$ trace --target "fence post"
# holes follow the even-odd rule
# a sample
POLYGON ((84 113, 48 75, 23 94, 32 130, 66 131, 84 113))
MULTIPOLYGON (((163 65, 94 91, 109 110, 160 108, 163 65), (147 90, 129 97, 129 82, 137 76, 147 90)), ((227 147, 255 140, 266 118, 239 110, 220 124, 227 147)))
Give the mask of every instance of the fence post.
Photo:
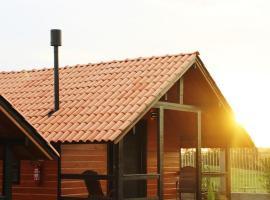
POLYGON ((228 200, 231 200, 231 170, 230 155, 230 149, 231 148, 227 147, 225 149, 225 165, 226 169, 225 167, 226 173, 226 195, 228 200))
POLYGON ((227 187, 226 182, 227 181, 226 176, 227 174, 226 173, 227 173, 226 162, 226 152, 225 148, 220 148, 219 161, 220 171, 221 173, 225 173, 226 175, 225 176, 219 178, 221 178, 221 186, 220 184, 222 191, 222 192, 227 191, 227 187))

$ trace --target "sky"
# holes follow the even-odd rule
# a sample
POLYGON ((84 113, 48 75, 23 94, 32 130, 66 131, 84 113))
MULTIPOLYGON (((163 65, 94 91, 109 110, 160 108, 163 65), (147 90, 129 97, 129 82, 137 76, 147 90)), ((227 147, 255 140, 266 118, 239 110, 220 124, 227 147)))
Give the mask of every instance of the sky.
POLYGON ((199 51, 201 58, 212 76, 235 112, 237 121, 247 129, 257 146, 270 147, 270 132, 269 128, 270 98, 269 90, 270 82, 270 62, 269 58, 270 34, 270 0, 143 0, 79 0, 75 1, 67 0, 48 0, 44 1, 28 0, 10 0, 1 2, 0 7, 0 71, 15 71, 24 69, 45 68, 52 66, 53 60, 52 48, 50 44, 50 29, 57 28, 62 29, 63 45, 60 49, 60 65, 62 66, 119 59, 199 51))

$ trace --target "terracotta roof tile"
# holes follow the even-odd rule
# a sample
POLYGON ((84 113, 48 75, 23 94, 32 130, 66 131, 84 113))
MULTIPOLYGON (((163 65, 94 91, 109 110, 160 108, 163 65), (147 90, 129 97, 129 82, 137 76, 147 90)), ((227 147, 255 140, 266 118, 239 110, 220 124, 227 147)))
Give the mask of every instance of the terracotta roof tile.
POLYGON ((194 63, 197 53, 184 54, 145 58, 129 59, 121 61, 116 61, 93 64, 69 66, 60 69, 60 110, 50 116, 47 115, 53 108, 53 70, 49 69, 15 72, 4 72, 0 73, 0 94, 8 98, 11 102, 37 130, 48 140, 52 142, 107 141, 112 141, 122 136, 133 123, 144 113, 151 108, 151 106, 165 91, 170 86, 194 63))

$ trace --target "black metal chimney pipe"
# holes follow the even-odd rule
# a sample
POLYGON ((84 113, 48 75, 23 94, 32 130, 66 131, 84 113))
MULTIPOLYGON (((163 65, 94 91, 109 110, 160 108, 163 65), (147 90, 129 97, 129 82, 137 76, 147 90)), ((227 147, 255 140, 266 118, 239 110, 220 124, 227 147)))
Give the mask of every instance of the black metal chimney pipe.
POLYGON ((57 29, 52 29, 51 32, 51 46, 55 47, 54 48, 54 111, 55 113, 58 109, 59 110, 59 74, 59 68, 58 51, 58 47, 61 46, 61 30, 57 29))

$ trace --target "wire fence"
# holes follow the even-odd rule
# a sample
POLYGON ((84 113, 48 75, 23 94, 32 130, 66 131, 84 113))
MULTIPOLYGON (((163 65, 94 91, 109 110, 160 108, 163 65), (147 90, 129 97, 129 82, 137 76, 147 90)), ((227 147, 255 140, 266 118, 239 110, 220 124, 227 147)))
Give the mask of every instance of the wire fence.
MULTIPOLYGON (((270 193, 270 149, 256 148, 231 148, 230 151, 230 158, 231 180, 231 188, 232 192, 238 192, 261 193, 270 193)), ((225 176, 226 172, 225 163, 225 152, 223 149, 215 148, 208 149, 204 148, 206 149, 202 149, 201 160, 202 158, 202 187, 208 189, 211 187, 214 191, 224 192, 225 188, 225 176)), ((181 149, 181 154, 180 159, 181 167, 187 166, 191 166, 195 167, 196 157, 196 149, 181 149)))

